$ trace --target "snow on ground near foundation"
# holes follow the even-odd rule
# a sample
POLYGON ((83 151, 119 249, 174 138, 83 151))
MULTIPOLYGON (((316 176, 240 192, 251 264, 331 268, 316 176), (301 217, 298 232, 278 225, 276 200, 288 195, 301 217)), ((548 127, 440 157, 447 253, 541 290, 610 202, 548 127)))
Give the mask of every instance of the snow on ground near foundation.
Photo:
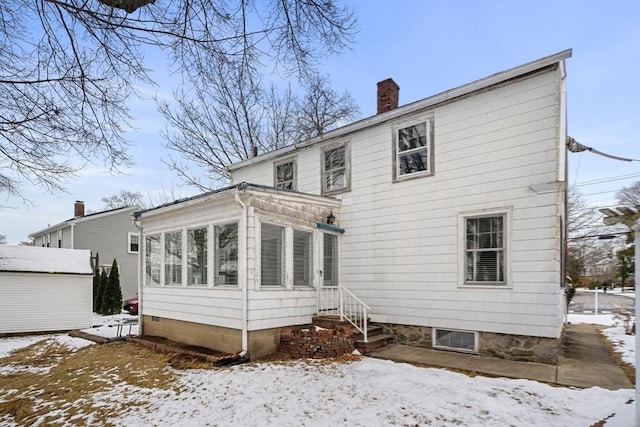
POLYGON ((138 335, 138 316, 129 315, 130 314, 124 312, 114 315, 106 316, 93 313, 92 323, 94 327, 82 330, 82 332, 107 338, 114 338, 118 336, 118 329, 117 325, 122 324, 122 328, 120 330, 120 336, 134 335, 134 336, 138 335))
MULTIPOLYGON (((146 402, 139 406, 133 404, 110 420, 115 426, 229 426, 233 425, 260 426, 324 426, 328 425, 371 426, 412 425, 463 426, 588 426, 607 417, 606 427, 626 427, 635 425, 635 390, 578 389, 555 387, 533 381, 498 378, 472 377, 442 369, 426 368, 365 357, 353 363, 334 363, 307 361, 287 363, 247 364, 224 369, 175 371, 181 385, 182 392, 138 388, 123 382, 107 392, 94 394, 91 398, 97 405, 108 402, 146 402)), ((633 349, 636 337, 624 335, 624 328, 616 325, 605 332, 623 354, 633 349)), ((42 337, 0 339, 0 357, 19 347, 42 337)), ((595 323, 614 325, 613 316, 571 315, 568 319, 573 323, 595 323)), ((99 318, 99 323, 105 325, 132 318, 126 314, 99 318)), ((64 335, 49 335, 50 339, 68 340, 64 335)))

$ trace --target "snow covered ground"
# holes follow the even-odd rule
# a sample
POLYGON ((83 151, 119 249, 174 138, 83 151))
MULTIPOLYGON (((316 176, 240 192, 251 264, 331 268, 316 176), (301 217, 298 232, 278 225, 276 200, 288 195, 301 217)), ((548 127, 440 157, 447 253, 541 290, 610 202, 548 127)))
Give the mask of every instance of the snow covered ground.
MULTIPOLYGON (((498 378, 472 377, 440 369, 424 368, 366 357, 350 363, 328 363, 324 361, 301 361, 286 363, 247 364, 223 369, 174 371, 180 383, 179 391, 135 387, 123 381, 108 392, 91 396, 95 406, 117 401, 121 403, 133 398, 137 403, 113 415, 109 421, 118 426, 224 426, 235 425, 258 426, 324 426, 328 425, 365 426, 589 426, 606 417, 606 427, 627 427, 635 425, 635 390, 578 389, 555 387, 533 381, 498 378)), ((635 364, 635 337, 624 334, 624 329, 612 315, 569 315, 571 323, 598 323, 612 326, 605 333, 629 363, 635 364)), ((70 348, 77 349, 94 343, 64 335, 0 339, 0 359, 13 350, 45 338, 59 341, 70 348)), ((96 323, 104 325, 113 324, 131 316, 96 317, 96 323)), ((11 422, 0 414, 0 426, 14 426, 11 422)), ((106 334, 116 328, 103 326, 101 331, 106 334)), ((2 388, 2 376, 9 372, 0 372, 0 393, 2 388)))

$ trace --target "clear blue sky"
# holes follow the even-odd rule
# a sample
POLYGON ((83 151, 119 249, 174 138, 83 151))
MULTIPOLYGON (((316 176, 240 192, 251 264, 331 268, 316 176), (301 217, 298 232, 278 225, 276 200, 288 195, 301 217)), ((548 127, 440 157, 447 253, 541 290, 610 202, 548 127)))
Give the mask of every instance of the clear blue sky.
MULTIPOLYGON (((391 77, 400 85, 400 105, 427 97, 489 75, 568 48, 573 48, 573 57, 567 60, 568 82, 568 130, 570 135, 583 144, 611 154, 640 159, 640 0, 583 1, 571 0, 527 1, 362 0, 347 2, 356 8, 359 31, 351 51, 326 61, 322 69, 330 74, 334 88, 351 92, 365 117, 375 114, 375 94, 377 81, 391 77)), ((137 130, 127 135, 135 145, 130 151, 137 165, 121 175, 111 175, 98 166, 89 166, 76 181, 69 183, 67 193, 50 195, 37 188, 24 188, 34 206, 24 206, 17 200, 2 201, 13 207, 0 212, 0 234, 5 234, 10 244, 27 240, 27 234, 72 217, 74 200, 84 200, 88 210, 102 210, 103 204, 100 199, 126 189, 156 198, 159 193, 173 191, 179 196, 191 195, 193 190, 179 187, 179 183, 160 160, 164 155, 159 134, 164 125, 150 96, 147 100, 131 102, 137 130)), ((640 162, 627 163, 611 160, 587 152, 569 156, 569 178, 594 205, 603 206, 612 204, 617 190, 640 179, 640 162)), ((170 93, 170 83, 164 83, 159 91, 170 93)), ((153 64, 163 64, 158 57, 153 64)))

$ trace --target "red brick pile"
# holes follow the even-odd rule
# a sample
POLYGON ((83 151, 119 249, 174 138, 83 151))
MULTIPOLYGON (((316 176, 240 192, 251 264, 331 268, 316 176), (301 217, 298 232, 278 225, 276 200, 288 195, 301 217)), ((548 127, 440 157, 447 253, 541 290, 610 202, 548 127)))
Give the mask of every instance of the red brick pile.
POLYGON ((280 342, 278 347, 278 351, 286 354, 293 358, 306 358, 321 359, 338 357, 343 355, 352 353, 355 349, 354 344, 353 331, 350 326, 345 326, 329 329, 324 329, 313 326, 307 326, 303 327, 292 327, 282 328, 280 335, 280 342))

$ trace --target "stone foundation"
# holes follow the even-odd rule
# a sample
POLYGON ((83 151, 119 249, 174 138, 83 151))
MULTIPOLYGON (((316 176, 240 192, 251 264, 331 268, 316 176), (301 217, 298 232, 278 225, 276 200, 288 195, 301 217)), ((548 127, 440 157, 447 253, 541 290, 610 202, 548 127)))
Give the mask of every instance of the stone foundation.
POLYGON ((278 346, 278 351, 285 353, 294 358, 307 358, 320 359, 336 357, 351 353, 354 349, 353 329, 349 326, 345 326, 329 329, 324 329, 318 328, 312 325, 303 326, 282 328, 280 335, 280 342, 278 346))
MULTIPOLYGON (((503 358, 508 360, 534 362, 556 365, 562 339, 493 333, 483 332, 478 332, 478 355, 503 358)), ((394 343, 425 348, 434 348, 432 340, 432 327, 427 327, 392 324, 379 324, 383 329, 385 334, 393 335, 394 343)))

